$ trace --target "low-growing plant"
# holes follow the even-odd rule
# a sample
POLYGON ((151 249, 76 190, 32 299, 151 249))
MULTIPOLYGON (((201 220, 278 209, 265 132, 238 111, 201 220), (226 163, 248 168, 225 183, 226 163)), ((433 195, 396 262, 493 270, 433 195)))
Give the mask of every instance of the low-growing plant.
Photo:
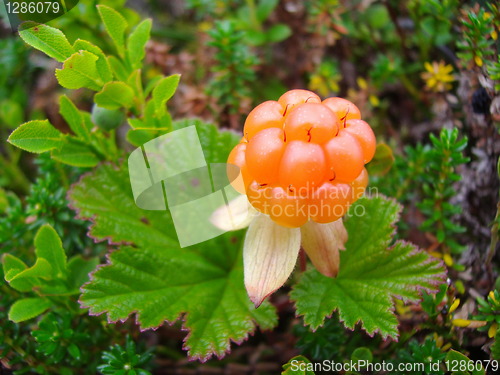
MULTIPOLYGON (((458 56, 466 67, 471 67, 471 65, 482 67, 485 61, 490 59, 490 56, 495 55, 495 51, 494 46, 496 38, 498 38, 498 30, 500 23, 499 19, 482 7, 476 6, 477 7, 462 11, 461 25, 463 33, 463 39, 457 42, 457 46, 460 51, 458 56)), ((495 5, 490 6, 495 7, 495 5)))
POLYGON ((455 182, 460 180, 460 175, 456 172, 456 168, 460 165, 465 163, 470 159, 462 154, 467 145, 467 138, 463 138, 459 139, 458 129, 449 130, 445 129, 441 131, 439 138, 431 134, 430 138, 433 147, 429 150, 426 168, 429 177, 424 182, 423 188, 424 198, 418 206, 427 218, 422 224, 422 230, 434 233, 439 244, 444 246, 443 251, 445 253, 449 251, 453 253, 461 252, 462 248, 455 239, 456 234, 465 232, 465 228, 453 222, 453 217, 460 212, 460 208, 452 204, 450 200, 457 194, 450 182, 455 182))
POLYGON ((140 375, 151 375, 151 373, 140 367, 147 367, 152 358, 152 354, 148 351, 140 354, 137 353, 136 345, 130 336, 127 336, 124 347, 117 344, 111 347, 109 351, 103 352, 102 357, 103 364, 99 365, 98 370, 104 375, 113 375, 117 374, 131 375, 135 374, 140 375))
POLYGON ((249 47, 242 42, 245 36, 244 32, 237 29, 235 21, 222 21, 216 22, 214 29, 209 32, 211 39, 209 45, 216 48, 215 58, 217 63, 213 68, 215 75, 208 87, 210 94, 217 98, 222 107, 228 109, 233 112, 237 112, 241 106, 241 102, 251 97, 250 83, 254 81, 256 77, 254 69, 258 63, 258 59, 251 51, 249 47))
POLYGON ((409 205, 416 201, 416 205, 426 219, 420 224, 420 229, 424 232, 432 233, 436 239, 435 249, 441 252, 448 266, 453 264, 450 254, 462 252, 463 248, 456 240, 456 235, 465 232, 464 227, 454 222, 456 215, 460 213, 460 207, 454 205, 450 202, 457 193, 453 184, 460 180, 460 175, 456 172, 457 168, 470 160, 463 154, 467 144, 467 138, 459 138, 458 129, 449 130, 444 128, 439 134, 439 138, 431 134, 430 138, 432 146, 419 144, 414 147, 406 146, 404 157, 400 156, 396 157, 395 163, 389 175, 379 178, 375 183, 384 192, 409 205), (416 190, 414 184, 418 184, 416 190))
MULTIPOLYGON (((135 247, 124 246, 110 255, 110 263, 93 274, 91 282, 84 286, 80 302, 94 314, 106 312, 110 321, 123 320, 134 310, 139 315, 138 321, 142 328, 152 328, 165 322, 177 320, 180 313, 189 312, 186 328, 192 331, 185 343, 191 357, 205 360, 214 354, 221 356, 228 350, 230 340, 240 341, 259 324, 263 328, 271 328, 276 322, 275 312, 267 302, 257 310, 247 301, 227 320, 223 308, 234 298, 245 298, 240 253, 230 250, 230 234, 198 246, 196 251, 178 252, 172 225, 170 216, 165 212, 158 213, 139 210, 128 193, 127 172, 125 168, 114 169, 105 163, 72 187, 69 197, 70 202, 82 218, 95 220, 89 235, 99 240, 109 238, 115 243, 127 243, 135 247), (191 304, 180 306, 169 303, 179 293, 176 285, 182 277, 195 278, 198 282, 188 282, 183 293, 197 296, 196 308, 191 304), (212 254, 210 258, 230 255, 223 270, 211 270, 210 263, 198 254, 212 254), (149 275, 146 283, 138 283, 136 274, 125 266, 130 260, 142 271, 149 275), (144 236, 144 231, 151 232, 160 222, 163 229, 152 236, 144 236), (130 285, 130 292, 123 295, 118 285, 130 285), (218 276, 218 285, 211 283, 214 271, 218 276), (153 310, 146 300, 156 300, 153 310), (115 223, 113 217, 129 218, 115 223), (228 290, 217 299, 218 290, 228 290), (176 261, 163 262, 165 256, 176 261), (205 327, 217 327, 217 332, 205 327), (197 262, 201 268, 192 267, 197 262)), ((391 312, 391 295, 396 294, 407 300, 417 300, 421 288, 433 290, 443 277, 443 268, 410 245, 397 242, 391 251, 387 251, 392 232, 391 225, 396 222, 400 206, 379 197, 360 201, 367 217, 353 217, 347 221, 347 227, 367 227, 363 232, 372 246, 363 248, 360 236, 346 245, 349 250, 342 258, 343 267, 336 279, 330 279, 311 269, 304 275, 292 293, 299 314, 303 314, 305 322, 315 328, 322 324, 325 317, 337 309, 346 326, 352 328, 359 319, 369 334, 379 330, 383 337, 397 336, 397 320, 391 312), (368 285, 376 291, 371 302, 377 310, 366 310, 362 307, 368 285), (367 251, 381 260, 377 269, 372 262, 359 264, 356 259, 367 251), (398 282, 389 287, 382 280, 395 271, 398 282), (361 299, 350 302, 337 298, 346 292, 361 299), (321 285, 329 299, 310 292, 321 285), (371 216, 376 217, 380 231, 370 227, 371 216), (412 265, 404 275, 399 272, 406 266, 412 265), (356 285, 349 281, 357 278, 356 285), (316 298, 324 301, 318 305, 316 298)), ((172 96, 178 81, 178 76, 157 79, 143 92, 140 66, 151 22, 143 21, 125 42, 124 31, 127 26, 123 18, 110 8, 99 6, 99 12, 117 51, 116 56, 107 57, 87 41, 76 41, 72 47, 60 31, 44 25, 24 25, 20 33, 24 39, 63 63, 63 68, 55 72, 61 85, 74 89, 82 87, 99 92, 94 96, 95 104, 109 111, 125 110, 133 129, 128 131, 127 140, 136 145, 142 144, 156 134, 185 127, 187 122, 172 122, 165 108, 166 101, 172 96)), ((61 113, 76 135, 63 135, 47 121, 27 123, 15 130, 9 138, 10 142, 27 150, 38 152, 51 151, 52 159, 82 167, 91 167, 104 160, 117 161, 122 154, 116 147, 113 130, 104 129, 94 109, 93 116, 79 109, 65 96, 61 96, 61 113)), ((231 146, 237 142, 236 137, 199 122, 197 128, 208 162, 225 162, 231 146)), ((41 296, 27 302, 38 309, 25 316, 15 313, 31 310, 12 306, 11 317, 18 321, 37 315, 52 306, 52 301, 41 296)), ((46 264, 41 257, 26 273, 37 275, 46 264)), ((221 24, 226 40, 233 40, 233 30, 226 24, 221 24)), ((51 282, 60 283, 67 277, 65 273, 57 274, 51 282)), ((7 279, 12 284, 20 275, 12 273, 7 279)), ((9 270, 15 267, 9 257, 9 270)))
MULTIPOLYGON (((498 217, 486 217, 485 205, 498 203, 498 186, 490 186, 477 201, 462 193, 471 185, 471 167, 488 174, 497 148, 493 99, 498 99, 498 51, 499 13, 496 4, 470 6, 454 0, 351 2, 332 0, 297 2, 272 0, 220 1, 186 1, 187 10, 177 2, 146 4, 156 24, 124 6, 124 0, 87 0, 49 24, 23 22, 17 35, 0 40, 0 135, 9 142, 0 146, 0 275, 0 372, 17 374, 144 374, 187 371, 236 373, 277 373, 284 361, 283 374, 321 374, 321 363, 392 364, 400 374, 483 374, 499 369, 484 359, 500 359, 498 286, 493 285, 497 273, 498 217), (189 187, 208 186, 207 196, 223 195, 223 202, 210 213, 210 225, 220 230, 216 238, 184 247, 178 225, 179 211, 168 194, 173 188, 156 174, 155 164, 180 166, 193 155, 185 146, 172 157, 156 160, 151 144, 192 130, 198 137, 209 181, 189 179, 189 187), (333 203, 317 192, 348 191, 348 195, 334 201, 342 213, 275 214, 264 205, 284 206, 288 198, 310 209, 333 203), (477 248, 462 215, 464 199, 470 216, 478 216, 492 234, 489 249, 477 248), (132 155, 141 162, 144 182, 160 188, 147 210, 137 192, 137 170, 126 161, 132 155), (238 165, 244 184, 226 180, 223 190, 213 172, 221 162, 238 165), (472 95, 480 83, 483 117, 468 113, 479 95, 472 95), (220 123, 176 116, 193 113, 210 114, 220 123), (325 97, 332 94, 349 97, 323 99, 311 91, 286 89, 305 85, 325 97), (247 196, 228 200, 229 183, 247 196), (241 206, 256 215, 242 218, 241 206), (424 365, 412 372, 401 365, 424 365), (297 195, 295 189, 305 187, 307 195, 297 195), (270 191, 270 198, 253 193, 270 191), (232 131, 220 130, 229 123, 232 131)), ((196 225, 204 214, 198 201, 189 201, 185 215, 196 225)), ((370 369, 343 371, 350 375, 369 373, 370 369)))

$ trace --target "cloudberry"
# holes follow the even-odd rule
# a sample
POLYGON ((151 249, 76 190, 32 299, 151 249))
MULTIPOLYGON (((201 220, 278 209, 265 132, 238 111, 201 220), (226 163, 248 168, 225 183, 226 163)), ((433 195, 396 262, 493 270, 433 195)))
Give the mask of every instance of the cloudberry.
POLYGON ((309 219, 319 223, 328 223, 336 220, 345 215, 349 206, 363 194, 368 182, 368 174, 364 166, 374 157, 376 142, 374 134, 370 126, 361 119, 361 114, 358 108, 348 100, 340 98, 329 98, 322 101, 315 93, 305 90, 291 90, 284 94, 276 101, 266 101, 252 110, 245 121, 243 140, 234 148, 229 156, 228 163, 233 164, 240 168, 241 174, 238 184, 232 183, 238 191, 246 194, 250 202, 257 210, 266 214, 279 224, 290 227, 298 227, 304 225, 309 219))

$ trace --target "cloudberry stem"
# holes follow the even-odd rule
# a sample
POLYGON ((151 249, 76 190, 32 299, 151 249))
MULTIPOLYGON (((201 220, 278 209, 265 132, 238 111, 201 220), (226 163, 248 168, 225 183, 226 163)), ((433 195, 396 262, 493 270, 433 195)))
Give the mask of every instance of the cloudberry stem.
POLYGON ((299 254, 299 264, 301 272, 302 272, 306 271, 307 265, 307 259, 306 254, 303 248, 301 248, 299 254))

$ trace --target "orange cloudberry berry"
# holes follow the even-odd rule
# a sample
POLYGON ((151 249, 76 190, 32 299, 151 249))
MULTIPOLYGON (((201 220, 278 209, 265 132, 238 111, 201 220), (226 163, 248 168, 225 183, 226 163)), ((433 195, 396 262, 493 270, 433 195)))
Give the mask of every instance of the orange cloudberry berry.
POLYGON ((242 177, 238 191, 246 194, 251 204, 259 211, 268 215, 278 224, 289 227, 300 227, 310 220, 320 223, 329 223, 337 220, 347 213, 349 205, 356 201, 364 192, 368 183, 368 174, 364 166, 374 157, 376 142, 375 136, 369 124, 362 120, 360 111, 354 104, 344 98, 329 98, 322 101, 315 93, 305 90, 291 90, 284 94, 276 101, 266 101, 251 111, 245 122, 243 139, 231 152, 228 162, 240 168, 242 177))

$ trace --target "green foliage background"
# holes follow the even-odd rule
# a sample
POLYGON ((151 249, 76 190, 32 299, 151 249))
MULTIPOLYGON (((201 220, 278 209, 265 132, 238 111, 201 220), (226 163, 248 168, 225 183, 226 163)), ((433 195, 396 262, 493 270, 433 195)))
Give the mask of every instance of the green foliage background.
POLYGON ((160 374, 164 368, 186 370, 207 366, 221 372, 308 374, 291 370, 292 359, 305 364, 324 359, 427 364, 422 373, 431 374, 430 362, 442 361, 439 373, 448 373, 444 360, 483 364, 459 373, 482 374, 494 369, 484 360, 499 360, 500 301, 498 275, 498 172, 500 103, 499 58, 500 9, 493 3, 423 0, 355 2, 332 0, 161 1, 85 0, 67 14, 44 25, 26 21, 14 36, 2 28, 0 42, 0 252, 2 259, 0 306, 0 372, 20 374, 160 374), (343 96, 356 103, 374 129, 379 143, 370 169, 370 193, 353 205, 345 222, 349 235, 337 279, 326 278, 309 266, 297 269, 285 287, 256 310, 244 290, 241 248, 243 230, 185 249, 179 248, 169 212, 139 210, 133 200, 125 161, 130 151, 167 132, 195 124, 208 163, 225 162, 232 147, 237 144, 246 115, 257 103, 276 98, 291 88, 309 88, 324 97, 343 96), (364 216, 354 214, 362 207, 364 216))

